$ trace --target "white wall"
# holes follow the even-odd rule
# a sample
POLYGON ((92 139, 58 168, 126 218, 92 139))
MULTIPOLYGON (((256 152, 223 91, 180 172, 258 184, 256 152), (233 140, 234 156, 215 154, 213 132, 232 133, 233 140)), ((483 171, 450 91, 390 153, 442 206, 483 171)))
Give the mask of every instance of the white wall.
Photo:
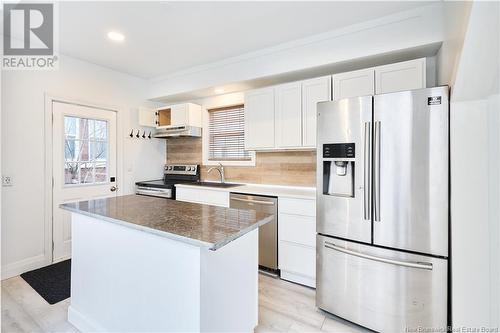
POLYGON ((489 153, 493 157, 489 159, 489 193, 488 212, 489 210, 490 250, 490 270, 491 274, 490 285, 490 320, 493 326, 500 327, 500 93, 492 96, 488 99, 489 115, 488 123, 489 129, 489 153))
POLYGON ((452 103, 451 114, 451 168, 452 190, 451 194, 452 248, 452 313, 454 326, 480 327, 489 323, 490 315, 490 237, 488 192, 489 182, 488 117, 488 101, 482 100, 452 103))
MULTIPOLYGON (((2 124, 3 110, 2 105, 3 97, 1 93, 0 94, 0 176, 3 175, 2 160, 2 124)), ((3 224, 1 216, 2 216, 2 191, 0 186, 0 259, 2 254, 3 250, 1 246, 2 241, 1 240, 2 233, 1 226, 3 224)), ((3 75, 3 73, 0 69, 0 92, 2 91, 3 75)), ((0 38, 1 39, 4 37, 0 38)))
POLYGON ((443 29, 445 38, 444 38, 442 46, 437 55, 437 81, 438 85, 449 85, 454 82, 460 55, 462 50, 466 30, 472 3, 471 1, 448 1, 443 4, 444 8, 443 15, 443 29))
POLYGON ((498 2, 474 2, 471 9, 461 55, 453 82, 450 114, 451 120, 451 206, 452 254, 452 318, 454 327, 499 327, 500 323, 499 301, 500 269, 499 227, 500 149, 499 135, 500 127, 499 119, 500 101, 499 87, 500 73, 499 30, 500 6, 498 2))
POLYGON ((168 95, 180 94, 216 86, 268 77, 286 73, 368 57, 440 42, 444 40, 443 31, 443 3, 437 3, 389 16, 291 42, 209 64, 199 66, 183 71, 172 74, 161 79, 154 80, 150 94, 150 98, 158 98, 168 95))
POLYGON ((44 237, 44 93, 63 98, 119 108, 118 117, 121 121, 122 129, 119 139, 123 141, 123 177, 119 194, 132 193, 135 180, 161 178, 163 165, 165 161, 165 140, 132 140, 127 136, 131 128, 138 128, 138 107, 149 103, 145 101, 148 88, 146 81, 85 62, 62 56, 59 71, 6 71, 2 73, 2 118, 1 141, 2 173, 13 177, 14 186, 2 188, 2 277, 10 276, 43 265, 50 256, 44 237))

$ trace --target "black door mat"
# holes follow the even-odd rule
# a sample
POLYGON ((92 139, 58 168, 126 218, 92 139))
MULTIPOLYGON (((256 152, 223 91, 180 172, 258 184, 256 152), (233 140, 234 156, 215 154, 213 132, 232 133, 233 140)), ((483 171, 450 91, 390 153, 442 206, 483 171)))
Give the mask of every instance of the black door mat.
POLYGON ((70 297, 71 262, 71 259, 64 261, 21 274, 21 276, 31 287, 51 305, 57 303, 70 297))

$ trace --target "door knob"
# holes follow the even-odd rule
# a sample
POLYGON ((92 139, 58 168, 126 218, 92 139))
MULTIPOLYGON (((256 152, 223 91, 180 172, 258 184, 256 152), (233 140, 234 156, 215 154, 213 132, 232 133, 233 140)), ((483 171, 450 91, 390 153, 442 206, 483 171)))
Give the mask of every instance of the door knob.
POLYGON ((116 186, 112 186, 110 189, 110 191, 115 192, 118 188, 116 186))

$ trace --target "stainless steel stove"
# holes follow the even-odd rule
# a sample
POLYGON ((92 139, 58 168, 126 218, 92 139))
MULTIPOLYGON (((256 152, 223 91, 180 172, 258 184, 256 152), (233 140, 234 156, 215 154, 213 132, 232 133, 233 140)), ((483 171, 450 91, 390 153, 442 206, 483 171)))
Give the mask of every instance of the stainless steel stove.
POLYGON ((182 183, 191 183, 200 181, 200 165, 165 165, 164 170, 164 178, 159 180, 141 181, 136 183, 136 194, 149 196, 160 197, 171 199, 175 199, 175 185, 182 183))

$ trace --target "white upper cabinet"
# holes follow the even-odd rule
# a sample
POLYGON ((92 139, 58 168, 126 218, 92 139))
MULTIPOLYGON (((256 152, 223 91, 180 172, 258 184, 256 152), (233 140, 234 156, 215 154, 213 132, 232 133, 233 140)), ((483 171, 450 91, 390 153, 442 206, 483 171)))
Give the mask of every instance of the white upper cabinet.
POLYGON ((360 96, 371 95, 375 94, 375 70, 371 67, 370 69, 366 69, 343 73, 333 75, 333 100, 339 100, 345 98, 360 96))
POLYGON ((331 76, 327 76, 304 81, 302 83, 302 147, 316 147, 316 132, 317 110, 317 102, 331 101, 331 76))
POLYGON ((317 103, 332 100, 337 100, 345 98, 424 88, 426 87, 426 58, 409 61, 327 76, 249 91, 245 93, 245 148, 251 150, 309 149, 314 149, 316 145, 316 131, 317 103))
POLYGON ((286 148, 301 147, 302 143, 302 103, 301 82, 295 82, 288 84, 280 85, 275 87, 275 101, 276 111, 275 120, 276 148, 286 148))
POLYGON ((245 93, 245 149, 271 149, 275 148, 275 109, 274 88, 267 88, 249 91, 245 93))
POLYGON ((196 104, 190 103, 186 103, 182 104, 172 105, 171 106, 159 108, 156 112, 156 128, 161 129, 174 127, 181 126, 188 126, 201 127, 201 106, 196 104))
POLYGON ((263 150, 316 148, 316 106, 318 102, 331 100, 331 76, 290 83, 267 88, 250 91, 245 94, 245 149, 263 150), (273 128, 269 127, 272 123, 273 128))
POLYGON ((360 70, 337 74, 333 75, 333 100, 352 97, 379 94, 424 88, 426 87, 426 58, 412 60, 360 70))
POLYGON ((419 59, 403 62, 381 66, 375 68, 375 93, 380 94, 399 91, 426 88, 426 59, 424 58, 419 59))
POLYGON ((181 104, 179 105, 175 105, 171 106, 171 121, 173 125, 185 125, 189 124, 189 119, 188 104, 181 104))
POLYGON ((156 110, 142 107, 140 107, 139 110, 139 124, 140 126, 149 127, 156 127, 156 110))

